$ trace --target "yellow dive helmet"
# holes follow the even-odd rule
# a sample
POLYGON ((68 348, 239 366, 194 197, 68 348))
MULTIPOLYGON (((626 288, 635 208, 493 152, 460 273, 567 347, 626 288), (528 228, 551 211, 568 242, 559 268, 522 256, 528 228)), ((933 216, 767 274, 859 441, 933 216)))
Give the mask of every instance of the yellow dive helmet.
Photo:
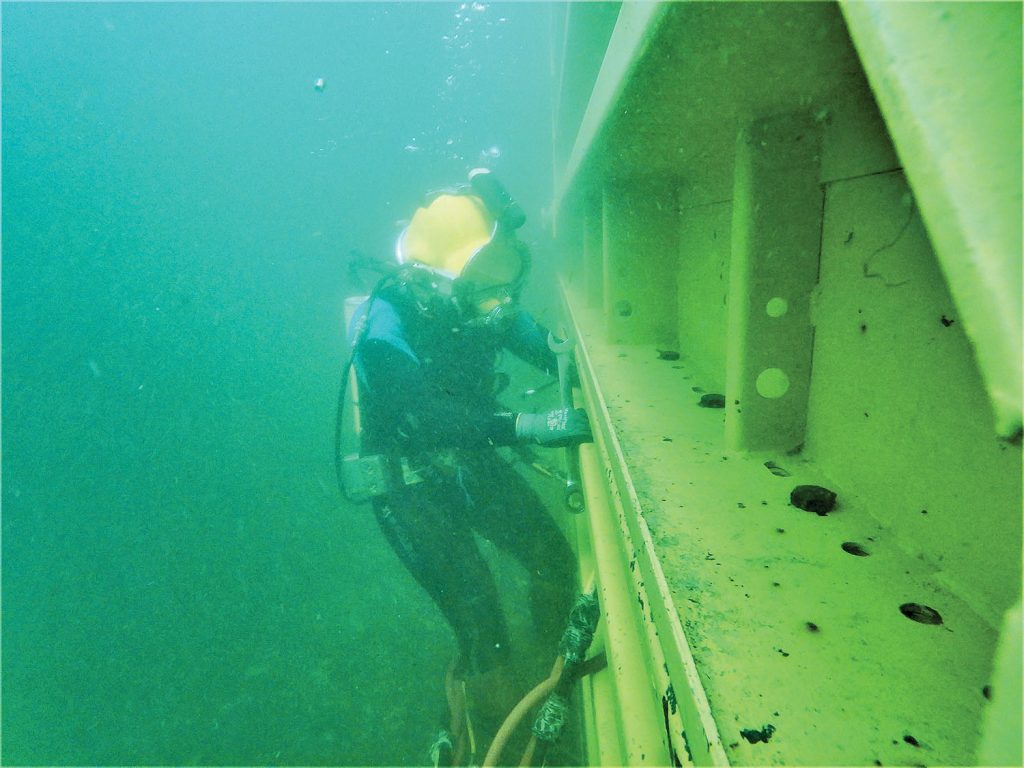
POLYGON ((398 240, 396 254, 400 264, 412 263, 422 266, 452 280, 459 278, 467 265, 495 236, 498 225, 477 196, 453 193, 442 193, 434 198, 426 207, 419 208, 398 240))
POLYGON ((468 323, 491 324, 508 315, 522 287, 529 265, 528 249, 515 237, 515 230, 525 219, 518 207, 493 177, 484 170, 470 174, 470 187, 436 194, 424 207, 419 208, 396 242, 396 254, 399 264, 428 273, 430 289, 441 298, 451 300, 468 323))

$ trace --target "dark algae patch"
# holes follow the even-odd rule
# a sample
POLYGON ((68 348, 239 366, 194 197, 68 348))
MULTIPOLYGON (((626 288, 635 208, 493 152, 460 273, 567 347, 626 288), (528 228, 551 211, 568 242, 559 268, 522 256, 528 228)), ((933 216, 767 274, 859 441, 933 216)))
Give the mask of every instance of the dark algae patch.
POLYGON ((739 734, 746 740, 752 744, 761 742, 766 743, 770 740, 776 729, 772 724, 767 724, 759 729, 742 729, 739 734))
POLYGON ((837 496, 835 492, 817 485, 801 485, 794 488, 790 495, 791 505, 803 510, 813 512, 820 516, 825 516, 835 508, 837 496))

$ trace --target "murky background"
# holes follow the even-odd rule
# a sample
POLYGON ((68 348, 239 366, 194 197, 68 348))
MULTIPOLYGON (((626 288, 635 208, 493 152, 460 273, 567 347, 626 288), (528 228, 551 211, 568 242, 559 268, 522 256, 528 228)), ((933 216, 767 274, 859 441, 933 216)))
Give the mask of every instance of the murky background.
POLYGON ((545 4, 3 4, 3 29, 3 467, 2 758, 5 764, 422 764, 443 708, 442 674, 454 644, 438 613, 400 566, 365 509, 344 508, 335 489, 331 456, 335 399, 345 351, 341 326, 342 298, 358 289, 344 269, 349 251, 390 255, 398 221, 409 216, 425 191, 460 180, 477 164, 494 167, 529 213, 540 283, 547 270, 541 208, 550 198, 552 72, 548 45, 558 7, 545 4))

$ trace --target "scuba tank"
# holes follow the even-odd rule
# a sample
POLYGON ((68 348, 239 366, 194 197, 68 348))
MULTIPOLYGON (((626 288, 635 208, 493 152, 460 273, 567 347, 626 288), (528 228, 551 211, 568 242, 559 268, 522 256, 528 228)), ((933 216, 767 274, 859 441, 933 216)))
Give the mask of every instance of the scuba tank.
MULTIPOLYGON (((349 400, 350 416, 342 428, 344 433, 353 438, 355 442, 354 446, 346 446, 347 449, 357 453, 362 431, 360 415, 358 378, 356 370, 354 365, 349 365, 347 384, 349 392, 349 400)), ((347 331, 351 327, 355 313, 359 306, 371 298, 367 295, 358 296, 348 297, 344 300, 344 327, 347 331)), ((359 340, 360 333, 355 333, 352 340, 352 349, 354 353, 359 340)))
MULTIPOLYGON (((383 456, 377 455, 364 457, 360 455, 360 444, 362 428, 359 400, 358 376, 354 363, 357 350, 365 331, 370 307, 368 306, 358 326, 353 329, 350 355, 344 370, 338 398, 335 428, 335 468, 339 490, 348 501, 355 503, 364 503, 387 492, 389 487, 387 469, 383 456)), ((344 304, 345 329, 349 329, 359 307, 372 301, 371 296, 356 296, 346 298, 344 304)))

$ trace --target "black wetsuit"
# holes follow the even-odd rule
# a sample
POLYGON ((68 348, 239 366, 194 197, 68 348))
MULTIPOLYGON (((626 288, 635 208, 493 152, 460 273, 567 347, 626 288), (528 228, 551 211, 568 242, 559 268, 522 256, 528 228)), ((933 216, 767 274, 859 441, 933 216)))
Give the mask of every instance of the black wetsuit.
MULTIPOLYGON (((517 558, 531 577, 531 610, 536 629, 554 649, 572 598, 574 559, 567 543, 536 493, 494 448, 515 443, 514 415, 498 405, 494 392, 496 356, 503 348, 552 375, 557 363, 546 343, 547 331, 521 310, 503 330, 461 328, 447 318, 425 315, 395 289, 384 290, 373 299, 354 360, 359 379, 363 454, 385 454, 397 468, 402 462, 417 475, 407 484, 396 475, 392 493, 374 500, 374 510, 387 539, 407 568, 437 603, 457 636, 464 671, 484 672, 509 658, 509 637, 493 577, 475 541, 475 532, 517 558)), ((368 311, 365 303, 356 314, 356 323, 368 311)))

